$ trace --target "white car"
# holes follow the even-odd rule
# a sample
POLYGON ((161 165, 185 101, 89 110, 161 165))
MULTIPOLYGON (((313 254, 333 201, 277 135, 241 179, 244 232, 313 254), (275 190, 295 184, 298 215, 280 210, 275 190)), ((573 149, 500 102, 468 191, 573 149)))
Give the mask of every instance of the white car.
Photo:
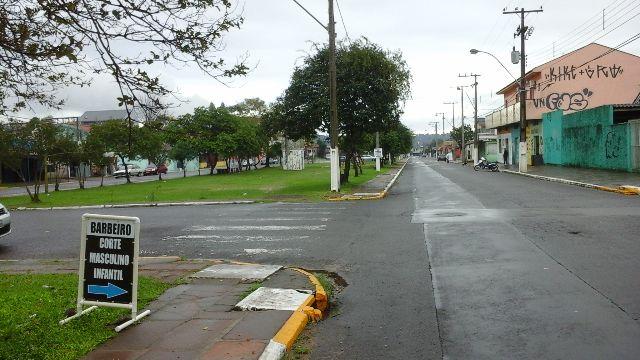
MULTIPOLYGON (((143 175, 144 170, 138 166, 134 164, 127 164, 128 172, 129 172, 129 176, 138 176, 138 177, 143 175)), ((121 167, 113 173, 114 178, 126 177, 125 167, 121 167)))
POLYGON ((0 237, 7 235, 11 232, 11 217, 9 212, 7 208, 0 204, 0 237))

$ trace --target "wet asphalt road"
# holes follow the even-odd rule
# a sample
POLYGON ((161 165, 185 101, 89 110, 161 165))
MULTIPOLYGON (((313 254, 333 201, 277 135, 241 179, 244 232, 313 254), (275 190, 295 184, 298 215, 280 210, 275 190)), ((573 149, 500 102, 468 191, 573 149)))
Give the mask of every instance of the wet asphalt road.
MULTIPOLYGON (((435 359, 444 356, 451 359, 636 358, 640 352, 638 319, 640 315, 640 199, 505 174, 476 172, 460 165, 428 162, 412 158, 387 199, 380 201, 310 204, 269 204, 92 210, 99 213, 140 216, 142 223, 142 254, 147 255, 178 255, 187 257, 218 258, 301 266, 338 272, 349 284, 338 297, 337 315, 315 326, 313 359, 435 359)), ((80 211, 55 211, 13 212, 14 234, 0 241, 0 259, 31 258, 72 258, 78 256, 80 211)))

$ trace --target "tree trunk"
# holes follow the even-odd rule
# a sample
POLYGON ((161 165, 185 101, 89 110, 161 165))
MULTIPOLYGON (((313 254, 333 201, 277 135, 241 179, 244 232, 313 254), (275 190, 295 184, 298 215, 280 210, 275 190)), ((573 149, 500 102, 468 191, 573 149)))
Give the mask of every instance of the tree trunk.
POLYGON ((268 168, 270 167, 270 158, 271 157, 267 156, 265 158, 266 163, 265 167, 268 168))
POLYGON ((129 184, 131 183, 129 171, 126 163, 125 162, 124 156, 120 156, 122 163, 125 169, 125 174, 128 185, 129 184))
POLYGON ((357 177, 359 176, 358 159, 357 155, 356 155, 352 157, 352 160, 354 168, 354 176, 357 177))
POLYGON ((59 174, 59 164, 56 163, 54 166, 55 174, 55 182, 54 191, 59 191, 59 181, 60 183, 59 174))
POLYGON ((343 175, 342 173, 340 179, 341 183, 341 184, 348 183, 350 168, 350 164, 352 155, 350 152, 345 155, 345 169, 343 175))
MULTIPOLYGON (((186 178, 186 160, 185 160, 182 162, 183 166, 183 178, 186 178)), ((200 171, 198 168, 199 174, 200 176, 200 171)), ((198 167, 199 169, 199 164, 198 167)))

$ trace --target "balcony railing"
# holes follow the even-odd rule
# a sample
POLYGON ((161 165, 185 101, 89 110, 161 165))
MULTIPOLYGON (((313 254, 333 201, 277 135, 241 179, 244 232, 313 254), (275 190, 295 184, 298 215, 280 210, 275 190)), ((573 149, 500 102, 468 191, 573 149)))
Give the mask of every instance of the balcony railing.
POLYGON ((520 114, 519 103, 516 103, 507 107, 496 111, 490 114, 485 117, 485 126, 487 129, 491 129, 519 122, 520 120, 520 114))

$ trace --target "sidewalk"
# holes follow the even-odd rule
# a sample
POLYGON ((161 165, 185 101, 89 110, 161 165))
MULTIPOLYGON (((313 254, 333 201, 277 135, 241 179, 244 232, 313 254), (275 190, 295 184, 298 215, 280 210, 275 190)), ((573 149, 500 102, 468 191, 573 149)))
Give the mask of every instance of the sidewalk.
MULTIPOLYGON (((232 263, 215 260, 180 260, 175 257, 161 258, 146 258, 141 261, 140 271, 142 275, 155 277, 169 281, 175 281, 191 274, 186 283, 169 289, 146 308, 151 310, 151 314, 137 325, 132 325, 85 356, 84 359, 260 359, 266 349, 272 350, 272 339, 286 328, 295 314, 303 314, 304 322, 298 322, 299 331, 288 335, 291 344, 307 322, 307 314, 298 312, 302 305, 312 305, 316 288, 305 274, 279 266, 232 263), (243 296, 247 296, 243 302, 249 302, 244 311, 236 308, 243 296), (288 291, 288 296, 278 295, 275 290, 288 291), (261 296, 256 296, 263 290, 273 290, 261 296), (248 294, 259 286, 263 289, 248 294)), ((68 259, 51 261, 34 260, 0 261, 0 272, 11 273, 38 272, 45 273, 76 272, 77 260, 68 259)), ((273 359, 280 358, 286 346, 281 344, 281 351, 274 356, 262 358, 273 359)))
MULTIPOLYGON (((550 165, 543 165, 541 166, 529 166, 526 174, 545 180, 563 182, 580 186, 591 185, 589 187, 600 187, 610 189, 618 189, 621 187, 640 187, 640 174, 596 169, 579 168, 550 165)), ((516 165, 500 165, 500 171, 507 173, 511 173, 525 175, 525 174, 519 173, 516 165)))
POLYGON ((372 179, 356 188, 353 193, 347 194, 342 194, 328 199, 331 201, 358 200, 365 200, 380 199, 386 196, 388 191, 399 175, 408 161, 408 158, 397 162, 398 167, 392 169, 388 172, 383 174, 379 174, 372 179))

